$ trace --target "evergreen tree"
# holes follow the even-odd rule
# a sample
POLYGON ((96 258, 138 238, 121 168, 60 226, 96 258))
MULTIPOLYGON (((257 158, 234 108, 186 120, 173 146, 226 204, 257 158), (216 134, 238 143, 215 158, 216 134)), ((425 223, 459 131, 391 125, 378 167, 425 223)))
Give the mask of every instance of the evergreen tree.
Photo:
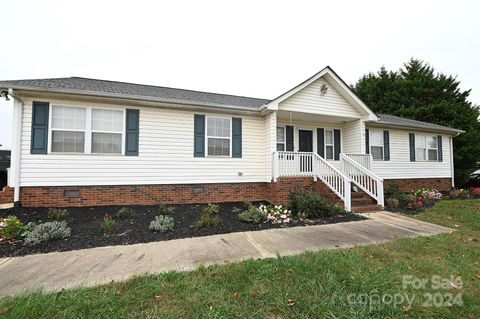
POLYGON ((455 175, 456 184, 460 185, 464 183, 471 172, 477 168, 477 162, 480 162, 480 107, 467 100, 471 90, 463 91, 459 88, 460 82, 453 76, 435 72, 434 68, 428 64, 416 59, 412 59, 397 71, 387 71, 384 66, 376 73, 369 73, 360 78, 353 88, 359 96, 374 112, 388 114, 447 126, 467 131, 454 138, 454 153, 455 175))

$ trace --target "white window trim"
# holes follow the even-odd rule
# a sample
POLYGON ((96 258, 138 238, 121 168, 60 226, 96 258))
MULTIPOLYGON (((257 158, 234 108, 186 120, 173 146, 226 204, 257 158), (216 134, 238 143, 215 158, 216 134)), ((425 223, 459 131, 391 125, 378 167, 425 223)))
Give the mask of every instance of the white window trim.
POLYGON ((275 138, 276 142, 275 147, 275 151, 277 151, 277 144, 283 144, 284 146, 284 151, 286 151, 286 126, 278 126, 275 128, 279 129, 277 128, 282 128, 284 133, 283 135, 284 139, 283 137, 283 142, 278 142, 277 132, 275 130, 276 134, 275 138))
POLYGON ((100 106, 84 106, 50 103, 49 108, 48 131, 48 138, 47 153, 55 155, 80 155, 109 156, 125 156, 125 140, 126 112, 126 108, 112 108, 100 106), (86 117, 85 130, 71 129, 52 129, 53 115, 53 106, 65 107, 82 108, 86 110, 86 117), (84 132, 85 136, 84 138, 85 142, 83 153, 75 152, 52 152, 51 148, 52 144, 52 131, 61 131, 84 132), (98 130, 92 131, 91 127, 92 117, 92 109, 104 109, 122 111, 122 132, 96 131, 98 130), (121 153, 91 153, 92 134, 93 132, 122 134, 122 138, 121 153))
POLYGON ((415 161, 422 162, 438 162, 438 137, 435 135, 430 135, 416 134, 415 132, 415 161), (421 148, 425 150, 425 158, 423 161, 422 159, 418 159, 417 146, 417 137, 420 138, 420 137, 424 139, 425 143, 425 148, 421 148), (429 148, 427 142, 427 137, 431 137, 435 138, 436 142, 436 148, 429 148), (429 156, 429 150, 435 150, 437 155, 437 159, 430 159, 429 156))
POLYGON ((206 157, 219 158, 232 158, 232 127, 233 117, 215 116, 216 115, 208 116, 206 114, 205 119, 205 153, 206 157), (223 119, 228 119, 230 123, 230 136, 228 137, 229 141, 229 155, 209 155, 208 152, 208 138, 225 139, 227 139, 227 137, 223 137, 211 136, 208 135, 208 119, 210 118, 223 119))
POLYGON ((369 151, 373 161, 385 161, 385 142, 383 132, 382 130, 369 130, 369 146, 370 150, 369 151), (382 138, 382 145, 373 145, 371 135, 372 137, 372 132, 381 132, 382 138), (372 150, 372 146, 375 147, 381 147, 382 149, 382 158, 380 159, 374 159, 373 156, 372 150))
POLYGON ((331 128, 333 129, 324 129, 324 155, 325 160, 331 161, 335 161, 335 138, 334 131, 335 129, 331 128), (327 144, 327 140, 326 135, 327 135, 327 131, 333 132, 332 133, 332 144, 327 144), (332 158, 330 159, 327 158, 327 146, 332 146, 332 158))

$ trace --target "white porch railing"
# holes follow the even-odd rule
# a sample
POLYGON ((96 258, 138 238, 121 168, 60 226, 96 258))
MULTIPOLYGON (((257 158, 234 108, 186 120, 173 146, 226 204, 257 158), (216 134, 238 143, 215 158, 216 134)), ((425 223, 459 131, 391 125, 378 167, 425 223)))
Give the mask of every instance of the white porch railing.
POLYGON ((343 172, 357 185, 364 191, 369 195, 376 200, 378 205, 384 207, 383 179, 372 172, 364 166, 354 160, 349 156, 345 154, 340 154, 340 158, 343 163, 343 172))
POLYGON ((372 158, 371 154, 357 154, 349 153, 345 153, 343 154, 355 161, 359 164, 366 168, 366 169, 371 170, 372 168, 372 158))
POLYGON ((291 152, 281 151, 273 153, 273 178, 275 182, 278 177, 287 176, 310 176, 321 179, 343 202, 345 210, 351 211, 351 179, 337 169, 317 154, 310 152, 291 152))

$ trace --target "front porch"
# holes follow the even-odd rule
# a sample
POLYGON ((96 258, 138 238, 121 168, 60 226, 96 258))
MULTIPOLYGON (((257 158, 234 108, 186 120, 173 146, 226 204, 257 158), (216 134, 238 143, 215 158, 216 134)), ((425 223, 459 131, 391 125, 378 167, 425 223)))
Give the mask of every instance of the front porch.
POLYGON ((372 172, 372 156, 365 153, 365 126, 362 118, 353 116, 335 116, 278 110, 272 114, 271 120, 275 122, 274 146, 271 154, 272 180, 276 183, 279 178, 310 177, 315 181, 319 180, 323 184, 340 200, 347 211, 352 211, 352 193, 362 192, 371 197, 379 207, 384 207, 383 188, 383 179, 372 172))

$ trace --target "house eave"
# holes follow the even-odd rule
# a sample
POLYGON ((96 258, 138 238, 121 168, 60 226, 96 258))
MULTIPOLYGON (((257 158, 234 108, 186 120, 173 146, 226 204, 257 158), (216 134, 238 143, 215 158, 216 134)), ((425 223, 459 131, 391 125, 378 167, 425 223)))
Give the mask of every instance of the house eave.
POLYGON ((447 129, 433 128, 429 128, 414 126, 400 125, 396 124, 384 123, 380 123, 372 121, 373 122, 370 122, 366 123, 368 127, 389 128, 394 129, 409 130, 425 132, 433 132, 446 134, 454 136, 454 137, 459 135, 463 133, 465 133, 465 131, 456 129, 447 129))
POLYGON ((109 101, 113 102, 126 101, 136 104, 147 104, 150 106, 165 106, 167 105, 172 107, 188 109, 192 108, 197 109, 217 111, 243 112, 250 113, 260 113, 262 107, 251 107, 234 105, 230 105, 196 102, 186 100, 170 99, 131 95, 116 93, 104 93, 95 91, 81 90, 56 89, 36 88, 20 86, 10 86, 5 88, 0 88, 0 90, 14 89, 17 95, 36 97, 57 95, 60 96, 73 97, 80 98, 78 97, 97 99, 102 99, 102 101, 109 101))

